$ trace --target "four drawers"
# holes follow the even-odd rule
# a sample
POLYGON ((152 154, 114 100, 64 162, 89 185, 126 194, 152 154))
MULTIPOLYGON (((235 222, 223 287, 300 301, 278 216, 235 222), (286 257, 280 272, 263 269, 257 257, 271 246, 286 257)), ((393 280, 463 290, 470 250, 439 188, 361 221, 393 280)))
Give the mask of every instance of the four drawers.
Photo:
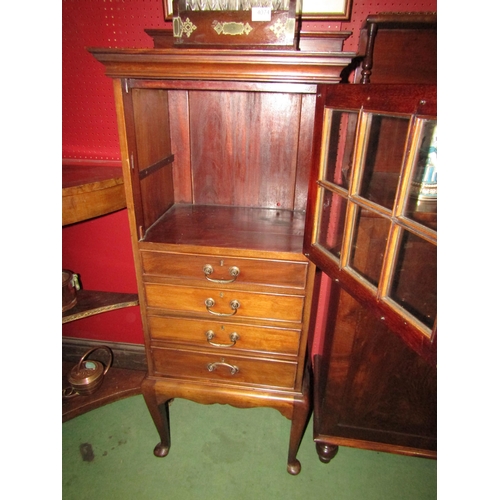
POLYGON ((226 384, 261 386, 292 390, 297 382, 298 357, 302 331, 308 263, 301 261, 204 255, 148 250, 141 251, 143 268, 148 330, 151 346, 154 375, 186 379, 196 379, 226 384))

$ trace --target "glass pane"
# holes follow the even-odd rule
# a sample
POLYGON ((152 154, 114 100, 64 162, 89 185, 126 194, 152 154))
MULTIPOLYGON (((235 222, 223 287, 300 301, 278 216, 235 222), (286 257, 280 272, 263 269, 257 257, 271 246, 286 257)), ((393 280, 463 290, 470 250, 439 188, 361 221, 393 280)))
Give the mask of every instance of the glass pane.
POLYGON ((405 210, 405 215, 433 229, 437 229, 437 122, 434 120, 426 120, 423 126, 416 162, 412 174, 410 186, 410 194, 408 198, 405 210))
POLYGON ((393 206, 405 152, 409 122, 409 118, 383 115, 372 115, 363 170, 359 191, 359 195, 391 210, 393 206))
POLYGON ((437 250, 436 246, 407 231, 404 231, 394 273, 394 278, 389 296, 396 302, 428 327, 432 328, 437 312, 437 250))
POLYGON ((350 183, 350 177, 352 166, 356 127, 358 116, 358 112, 349 112, 329 110, 329 125, 328 140, 324 162, 325 166, 324 179, 348 190, 350 183))
POLYGON ((320 245, 336 256, 340 258, 340 253, 345 222, 345 216, 347 205, 347 200, 335 193, 323 189, 323 198, 322 211, 320 212, 319 231, 317 240, 320 245))
POLYGON ((387 219, 377 214, 358 207, 353 236, 353 241, 349 265, 371 283, 376 286, 378 286, 391 222, 387 219))

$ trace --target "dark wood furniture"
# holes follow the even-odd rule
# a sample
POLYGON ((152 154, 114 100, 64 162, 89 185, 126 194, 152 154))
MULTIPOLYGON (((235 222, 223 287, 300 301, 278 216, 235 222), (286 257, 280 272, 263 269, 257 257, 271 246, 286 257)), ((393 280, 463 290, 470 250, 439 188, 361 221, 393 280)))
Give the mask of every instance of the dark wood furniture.
POLYGON ((296 454, 310 411, 307 344, 319 301, 319 268, 332 278, 326 294, 326 335, 315 361, 315 439, 321 459, 327 462, 340 444, 425 456, 435 455, 435 288, 436 202, 423 199, 423 169, 429 161, 430 141, 435 127, 436 85, 337 85, 354 54, 330 52, 176 49, 155 31, 155 49, 89 49, 114 81, 124 178, 149 369, 141 389, 161 439, 154 454, 165 457, 170 449, 169 402, 179 396, 202 404, 225 403, 239 407, 270 406, 291 420, 288 471, 295 475, 301 470, 296 454))
POLYGON ((76 290, 77 300, 77 304, 70 309, 62 313, 62 324, 67 323, 90 316, 126 307, 136 306, 139 304, 137 294, 133 293, 128 294, 126 293, 89 290, 76 290))
POLYGON ((362 35, 360 52, 363 56, 355 81, 373 82, 365 85, 351 85, 335 94, 324 90, 326 96, 318 108, 318 132, 325 127, 330 133, 324 156, 319 148, 315 151, 318 183, 310 192, 310 205, 328 201, 305 234, 316 233, 309 243, 308 256, 328 275, 322 285, 325 302, 324 337, 314 361, 314 438, 320 460, 328 463, 342 445, 431 458, 437 454, 436 282, 437 201, 412 197, 412 184, 418 175, 420 163, 429 158, 429 137, 436 123, 436 15, 387 15, 369 16, 362 35), (353 144, 353 122, 358 122, 358 134, 353 144))
POLYGON ((301 470, 296 454, 311 410, 310 399, 307 339, 312 308, 315 267, 303 254, 304 229, 318 83, 336 84, 354 54, 287 51, 257 51, 174 48, 154 32, 163 49, 90 49, 114 81, 124 178, 148 361, 148 373, 141 389, 161 439, 155 450, 155 456, 166 456, 171 445, 167 402, 179 397, 205 404, 220 403, 243 407, 265 406, 275 408, 291 421, 288 471, 295 475, 301 470))
POLYGON ((361 64, 356 68, 355 83, 393 83, 408 84, 437 82, 437 14, 421 12, 413 13, 387 13, 369 15, 361 28, 358 55, 362 57, 361 64))
MULTIPOLYGON (((114 161, 106 162, 87 160, 83 161, 75 160, 63 160, 62 167, 62 227, 105 215, 125 208, 126 204, 122 170, 114 161)), ((62 324, 83 318, 116 309, 138 305, 138 294, 133 294, 81 289, 76 291, 77 301, 75 306, 62 312, 62 324)))
MULTIPOLYGON (((63 160, 62 167, 62 227, 99 217, 126 208, 126 203, 121 166, 114 162, 63 160)), ((141 393, 140 387, 145 375, 144 371, 111 367, 104 379, 102 386, 93 394, 84 396, 79 395, 62 399, 62 418, 63 422, 89 411, 120 399, 141 393)), ((77 301, 75 305, 62 313, 62 324, 72 322, 86 317, 125 307, 135 306, 139 304, 137 294, 81 289, 76 292, 77 301)), ((71 387, 66 376, 79 360, 65 361, 63 348, 62 375, 62 385, 63 393, 71 387)))
POLYGON ((242 2, 238 10, 232 10, 233 6, 226 2, 219 5, 219 0, 207 0, 206 4, 202 10, 198 4, 188 0, 173 0, 173 11, 172 20, 174 39, 174 44, 179 47, 243 48, 247 49, 256 48, 278 48, 282 50, 287 48, 294 49, 297 45, 299 22, 297 11, 296 0, 289 0, 286 8, 280 7, 276 11, 269 6, 262 5, 257 14, 252 7, 250 1, 242 2))
POLYGON ((110 162, 94 162, 90 160, 83 162, 75 160, 65 160, 62 166, 62 225, 65 226, 111 213, 126 207, 125 193, 123 186, 123 177, 120 166, 110 162))
MULTIPOLYGON (((337 53, 342 51, 344 41, 352 34, 348 31, 325 32, 311 31, 307 31, 301 30, 299 36, 298 43, 298 49, 302 52, 318 52, 337 53)), ((170 48, 174 47, 173 31, 168 29, 145 29, 145 31, 153 40, 154 48, 170 48)))

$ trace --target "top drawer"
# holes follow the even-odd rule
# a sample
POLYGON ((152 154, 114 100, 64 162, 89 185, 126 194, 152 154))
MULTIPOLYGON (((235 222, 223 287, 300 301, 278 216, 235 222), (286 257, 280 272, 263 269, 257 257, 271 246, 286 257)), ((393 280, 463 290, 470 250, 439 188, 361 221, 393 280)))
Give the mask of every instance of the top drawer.
POLYGON ((174 278, 201 280, 205 283, 217 283, 226 285, 232 283, 267 285, 298 288, 304 288, 306 284, 307 262, 297 262, 278 260, 252 259, 218 256, 187 254, 180 254, 168 252, 141 251, 144 275, 174 278))

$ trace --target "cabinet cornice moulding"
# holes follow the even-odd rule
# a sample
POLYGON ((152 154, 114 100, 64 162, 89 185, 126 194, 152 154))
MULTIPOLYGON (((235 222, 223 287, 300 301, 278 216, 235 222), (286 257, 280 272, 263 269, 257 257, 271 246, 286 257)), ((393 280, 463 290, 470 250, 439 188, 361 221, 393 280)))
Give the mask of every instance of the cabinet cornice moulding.
POLYGON ((87 48, 89 52, 106 67, 106 75, 113 78, 150 78, 196 80, 247 81, 301 83, 340 83, 342 70, 349 65, 356 53, 341 52, 335 53, 303 53, 295 51, 261 51, 178 49, 129 49, 87 48))

